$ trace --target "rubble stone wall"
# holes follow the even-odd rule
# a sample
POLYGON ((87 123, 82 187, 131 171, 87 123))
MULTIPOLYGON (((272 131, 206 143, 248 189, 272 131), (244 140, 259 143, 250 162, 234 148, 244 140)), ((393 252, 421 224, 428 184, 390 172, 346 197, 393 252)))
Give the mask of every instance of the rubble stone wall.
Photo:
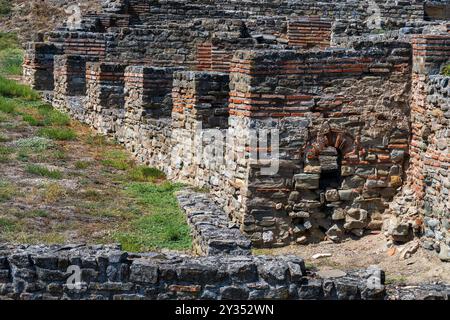
POLYGON ((140 66, 130 66, 125 69, 125 112, 123 124, 123 129, 118 135, 119 141, 123 142, 127 148, 133 153, 140 162, 159 169, 167 173, 168 168, 167 164, 170 163, 171 150, 172 144, 171 140, 172 132, 172 93, 174 73, 183 68, 164 68, 140 66))
POLYGON ((444 285, 411 286, 407 288, 388 286, 386 291, 384 273, 376 268, 360 271, 354 271, 337 278, 323 278, 306 270, 303 260, 293 256, 274 257, 262 256, 225 256, 191 257, 175 253, 159 253, 131 254, 121 251, 119 247, 109 246, 86 247, 70 245, 66 246, 0 246, 0 299, 33 300, 161 300, 201 299, 208 300, 259 300, 263 299, 294 300, 370 300, 393 299, 397 300, 430 299, 448 300, 450 288, 444 285))
POLYGON ((450 144, 449 125, 450 112, 449 95, 449 76, 439 75, 441 69, 450 59, 450 37, 446 35, 427 35, 414 38, 414 62, 413 85, 411 99, 411 117, 412 127, 411 150, 411 159, 409 169, 407 173, 408 178, 401 194, 392 204, 390 212, 396 216, 389 219, 386 225, 387 232, 396 241, 407 241, 415 234, 424 234, 424 247, 438 251, 442 260, 450 261, 449 247, 450 243, 450 205, 449 198, 450 182, 448 172, 450 167, 449 148, 450 144))
POLYGON ((202 188, 215 188, 222 189, 224 165, 222 161, 225 150, 225 141, 222 140, 228 127, 229 75, 225 73, 197 71, 195 72, 188 71, 184 72, 177 72, 174 77, 173 90, 173 106, 172 117, 173 121, 172 146, 172 157, 168 177, 202 188), (212 143, 217 134, 220 134, 217 143, 212 143))
POLYGON ((123 121, 125 113, 124 87, 125 87, 124 79, 125 69, 126 65, 115 63, 101 63, 88 63, 86 70, 86 90, 87 96, 85 108, 86 113, 86 117, 85 121, 96 129, 101 133, 106 134, 116 134, 120 135, 120 132, 123 128, 123 121))
POLYGON ((273 246, 294 241, 303 242, 324 240, 326 232, 330 239, 338 240, 346 230, 362 236, 364 229, 380 229, 382 222, 381 216, 398 187, 402 184, 410 131, 408 98, 410 90, 411 62, 411 50, 408 44, 373 44, 372 50, 301 53, 291 51, 274 52, 266 51, 242 52, 236 55, 230 78, 230 129, 237 142, 235 151, 226 156, 230 163, 226 168, 235 168, 231 184, 234 189, 229 194, 234 195, 229 204, 230 212, 257 245, 273 246), (280 170, 276 176, 263 176, 260 169, 268 164, 254 165, 248 162, 250 150, 248 143, 251 131, 255 129, 278 129, 280 138, 280 170))

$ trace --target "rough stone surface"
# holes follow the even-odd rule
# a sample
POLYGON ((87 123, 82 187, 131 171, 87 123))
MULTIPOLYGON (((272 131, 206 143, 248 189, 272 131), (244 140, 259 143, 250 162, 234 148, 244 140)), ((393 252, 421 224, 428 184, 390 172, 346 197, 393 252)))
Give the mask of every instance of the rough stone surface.
POLYGON ((80 245, 67 245, 65 246, 0 246, 0 299, 35 300, 83 299, 92 300, 133 300, 156 299, 164 300, 183 299, 335 299, 343 300, 364 299, 448 299, 450 287, 443 285, 427 285, 415 287, 384 287, 384 273, 376 268, 337 274, 323 278, 306 270, 302 259, 293 256, 277 257, 260 256, 256 257, 215 256, 196 258, 173 253, 159 253, 131 254, 120 251, 120 247, 110 246, 87 247, 80 245))

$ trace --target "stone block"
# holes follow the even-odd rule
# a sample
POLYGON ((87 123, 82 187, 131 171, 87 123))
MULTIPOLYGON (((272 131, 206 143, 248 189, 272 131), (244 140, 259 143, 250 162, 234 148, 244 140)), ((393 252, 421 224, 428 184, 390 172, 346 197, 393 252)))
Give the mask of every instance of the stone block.
POLYGON ((319 187, 320 175, 316 174, 298 174, 294 176, 295 184, 295 186, 297 190, 307 189, 311 190, 312 189, 318 189, 319 187))

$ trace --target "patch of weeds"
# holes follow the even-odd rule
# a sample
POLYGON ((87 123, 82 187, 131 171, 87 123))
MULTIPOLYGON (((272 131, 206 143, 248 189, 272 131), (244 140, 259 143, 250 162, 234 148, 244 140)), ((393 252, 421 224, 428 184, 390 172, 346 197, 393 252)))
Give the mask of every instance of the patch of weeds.
POLYGON ((14 152, 14 149, 10 147, 2 146, 0 146, 0 154, 10 154, 14 152))
POLYGON ((13 101, 12 99, 8 99, 0 96, 0 111, 7 114, 15 114, 17 110, 16 108, 17 106, 13 101))
POLYGON ((209 194, 212 191, 209 188, 205 187, 200 188, 196 187, 192 189, 194 190, 192 191, 199 193, 209 194))
POLYGON ((56 170, 51 170, 45 167, 46 166, 36 165, 29 165, 26 167, 26 171, 31 174, 52 179, 61 179, 63 175, 64 174, 60 171, 56 170))
POLYGON ((445 66, 442 71, 442 75, 446 76, 450 76, 450 64, 449 64, 445 66))
POLYGON ((39 130, 37 134, 42 137, 45 137, 51 139, 60 141, 64 141, 75 140, 77 136, 76 137, 76 133, 72 130, 68 128, 60 128, 53 127, 49 128, 43 128, 39 130))
POLYGON ((22 149, 30 149, 34 151, 43 151, 53 147, 54 145, 53 141, 43 137, 30 137, 32 138, 28 138, 20 139, 15 142, 15 146, 22 149))
POLYGON ((0 72, 7 75, 22 75, 22 69, 24 50, 17 48, 9 48, 4 50, 0 51, 0 72))
POLYGON ((40 99, 39 93, 35 91, 29 87, 25 85, 20 84, 12 80, 7 79, 1 76, 0 77, 0 95, 4 97, 15 98, 20 98, 31 101, 40 99))
POLYGON ((32 217, 36 217, 45 218, 49 217, 49 213, 45 210, 33 210, 35 211, 31 211, 27 216, 32 217))
POLYGON ((0 217, 0 231, 3 232, 11 232, 15 230, 16 228, 16 223, 13 221, 7 218, 0 217))
POLYGON ((6 15, 10 13, 12 9, 11 0, 0 0, 0 15, 6 15))
POLYGON ((64 151, 60 150, 55 150, 57 151, 52 152, 50 156, 54 159, 61 160, 65 160, 67 159, 67 155, 64 151))
POLYGON ((388 285, 406 285, 408 281, 407 278, 401 275, 387 275, 386 277, 385 284, 388 285))
POLYGON ((42 126, 45 124, 40 120, 37 119, 33 116, 28 114, 26 114, 22 116, 23 121, 24 121, 30 125, 33 126, 42 126))
POLYGON ((8 142, 9 140, 9 138, 5 135, 0 133, 0 143, 4 142, 8 142))
POLYGON ((30 155, 28 151, 26 150, 19 150, 18 154, 17 155, 17 160, 21 161, 22 162, 28 162, 30 157, 30 155))
MULTIPOLYGON (((12 48, 20 48, 20 42, 16 33, 8 32, 0 32, 0 51, 12 48)), ((0 4, 2 2, 12 2, 9 0, 0 0, 0 4)))
POLYGON ((122 243, 124 250, 135 251, 133 252, 153 249, 164 248, 176 250, 187 250, 191 248, 190 228, 188 226, 184 215, 179 207, 174 192, 180 190, 181 186, 177 184, 165 183, 159 185, 139 183, 132 183, 127 190, 131 196, 135 197, 139 204, 143 205, 148 212, 148 214, 131 222, 131 231, 124 232, 116 234, 116 239, 122 243))
POLYGON ((128 156, 125 152, 118 150, 112 150, 114 151, 109 151, 105 153, 104 152, 102 163, 105 166, 119 170, 120 170, 124 171, 130 169, 132 166, 132 161, 130 161, 128 156))
POLYGON ((88 200, 93 201, 99 201, 101 200, 102 196, 101 192, 95 189, 90 188, 81 192, 81 197, 88 200))
POLYGON ((130 170, 128 174, 128 179, 135 182, 154 182, 158 180, 165 179, 166 177, 164 173, 157 169, 144 166, 138 166, 131 169, 130 170))
POLYGON ((42 196, 46 204, 47 203, 54 203, 61 199, 62 198, 64 198, 67 194, 66 190, 63 189, 63 187, 56 183, 52 183, 45 185, 42 196))
POLYGON ((9 147, 1 146, 0 147, 0 163, 4 163, 9 161, 10 157, 11 154, 14 153, 14 149, 9 147))
POLYGON ((85 141, 87 144, 99 147, 108 146, 112 146, 117 144, 116 142, 109 139, 105 136, 92 134, 93 133, 90 133, 86 136, 85 141))
POLYGON ((80 170, 84 170, 90 167, 91 163, 92 162, 84 161, 76 161, 75 164, 75 168, 80 170))
POLYGON ((17 193, 17 188, 9 182, 0 180, 0 202, 4 202, 12 199, 17 193))

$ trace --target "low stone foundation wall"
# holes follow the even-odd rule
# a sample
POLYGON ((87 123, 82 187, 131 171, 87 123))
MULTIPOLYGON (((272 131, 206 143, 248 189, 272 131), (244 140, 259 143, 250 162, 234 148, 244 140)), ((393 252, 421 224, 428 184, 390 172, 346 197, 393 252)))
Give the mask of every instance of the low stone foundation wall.
POLYGON ((252 257, 214 256, 195 258, 175 253, 159 253, 131 254, 121 251, 119 247, 111 246, 86 247, 82 246, 5 246, 0 246, 0 299, 33 300, 144 300, 157 299, 161 300, 186 299, 228 300, 282 299, 352 300, 357 299, 448 299, 450 286, 440 285, 429 285, 413 287, 385 287, 383 271, 375 268, 351 272, 336 278, 323 278, 306 270, 303 260, 293 256, 274 257, 262 256, 252 257))
POLYGON ((203 255, 219 255, 223 254, 236 255, 251 255, 251 241, 242 234, 238 226, 232 223, 223 209, 218 206, 211 198, 208 194, 197 193, 192 190, 185 190, 178 193, 177 197, 181 207, 186 213, 190 225, 193 231, 194 245, 194 252, 203 255))

